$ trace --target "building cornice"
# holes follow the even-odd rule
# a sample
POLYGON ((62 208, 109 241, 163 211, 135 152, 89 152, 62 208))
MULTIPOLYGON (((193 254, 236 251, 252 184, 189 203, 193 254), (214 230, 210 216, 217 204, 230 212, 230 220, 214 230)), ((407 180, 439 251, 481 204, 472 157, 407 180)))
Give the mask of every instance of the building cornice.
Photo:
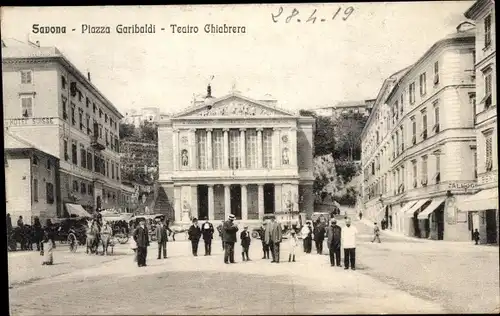
POLYGON ((62 55, 57 55, 55 56, 31 57, 10 57, 2 58, 2 63, 11 64, 29 63, 30 64, 40 64, 52 62, 57 62, 65 68, 84 86, 89 90, 118 117, 119 120, 125 118, 117 109, 87 78, 80 70, 65 57, 62 55))
POLYGON ((464 14, 464 16, 469 19, 476 20, 481 14, 484 10, 488 9, 493 6, 493 8, 495 4, 493 0, 477 0, 464 14))

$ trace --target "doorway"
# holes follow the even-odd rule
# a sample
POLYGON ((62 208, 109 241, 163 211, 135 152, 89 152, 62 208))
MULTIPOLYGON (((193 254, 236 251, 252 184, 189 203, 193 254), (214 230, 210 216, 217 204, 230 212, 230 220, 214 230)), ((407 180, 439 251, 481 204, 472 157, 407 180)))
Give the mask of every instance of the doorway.
POLYGON ((265 184, 263 189, 264 193, 264 214, 274 214, 275 208, 275 188, 274 184, 265 184))
POLYGON ((435 211, 436 224, 437 232, 437 240, 443 240, 444 238, 444 211, 445 205, 443 202, 435 211))
MULTIPOLYGON (((203 220, 206 216, 208 219, 208 186, 204 185, 198 185, 197 189, 198 205, 198 214, 199 220, 203 220)), ((209 220, 214 220, 210 218, 209 218, 209 220)))
POLYGON ((492 209, 494 210, 486 210, 485 212, 486 228, 486 241, 488 244, 492 244, 497 243, 497 233, 496 214, 497 210, 492 209))
POLYGON ((230 188, 230 198, 231 214, 235 215, 236 219, 241 219, 241 185, 231 185, 230 188))
POLYGON ((97 196, 96 201, 96 210, 102 209, 101 208, 102 203, 101 196, 97 196))

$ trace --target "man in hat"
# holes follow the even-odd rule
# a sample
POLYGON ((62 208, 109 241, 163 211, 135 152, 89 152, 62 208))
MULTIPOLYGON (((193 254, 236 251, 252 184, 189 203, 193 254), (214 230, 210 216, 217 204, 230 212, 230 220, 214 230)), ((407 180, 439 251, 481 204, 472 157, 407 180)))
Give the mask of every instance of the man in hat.
POLYGON ((355 256, 357 231, 356 227, 352 226, 350 218, 348 218, 345 223, 347 225, 341 230, 342 241, 341 241, 344 248, 344 269, 349 269, 349 263, 352 270, 355 270, 355 256))
POLYGON ((167 227, 164 223, 163 221, 158 221, 158 223, 155 229, 155 234, 157 239, 158 245, 158 254, 157 259, 161 259, 161 255, 163 251, 163 258, 166 259, 167 257, 167 247, 166 249, 168 238, 168 234, 167 227))
POLYGON ((271 217, 271 222, 267 225, 265 233, 265 240, 270 246, 272 257, 272 263, 279 263, 280 248, 280 244, 282 240, 282 229, 280 224, 276 221, 275 216, 271 217))
POLYGON ((147 250, 148 245, 149 247, 149 236, 148 231, 145 226, 145 220, 141 219, 139 223, 139 225, 134 232, 134 233, 133 237, 137 245, 137 262, 139 267, 143 267, 146 266, 147 250))
POLYGON ((197 218, 193 218, 192 222, 193 222, 188 231, 188 238, 191 242, 192 246, 192 252, 194 256, 197 256, 198 247, 199 241, 201 237, 201 230, 199 226, 198 227, 198 222, 197 218))
POLYGON ((337 225, 336 219, 335 218, 331 220, 331 224, 327 230, 327 244, 329 249, 330 263, 332 267, 336 265, 336 266, 341 267, 340 261, 341 247, 341 235, 342 231, 341 227, 337 225))
POLYGON ((214 228, 212 224, 212 223, 209 222, 207 217, 204 217, 205 221, 202 225, 201 230, 204 242, 205 248, 205 256, 207 256, 211 255, 211 245, 213 237, 214 232, 214 228))
POLYGON ((224 251, 225 249, 224 257, 224 261, 226 264, 231 263, 235 263, 234 256, 234 246, 237 240, 236 234, 238 230, 237 226, 234 222, 236 215, 230 214, 227 221, 223 224, 223 233, 224 251))
POLYGON ((261 239, 263 252, 263 258, 261 259, 269 259, 270 257, 270 252, 269 245, 266 243, 265 238, 265 232, 267 223, 268 222, 264 221, 258 231, 260 239, 261 239))

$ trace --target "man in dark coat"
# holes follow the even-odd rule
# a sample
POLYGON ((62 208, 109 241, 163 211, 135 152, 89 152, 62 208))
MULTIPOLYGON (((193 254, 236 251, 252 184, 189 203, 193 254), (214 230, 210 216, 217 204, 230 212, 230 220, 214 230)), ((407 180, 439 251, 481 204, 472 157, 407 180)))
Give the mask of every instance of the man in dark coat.
POLYGON ((238 230, 238 226, 234 223, 235 217, 232 213, 226 222, 224 222, 223 229, 223 233, 224 251, 225 249, 224 258, 224 262, 227 264, 231 263, 235 263, 234 256, 234 246, 237 240, 236 234, 238 230))
POLYGON ((327 230, 327 245, 329 249, 330 263, 332 267, 336 265, 336 266, 341 267, 340 261, 341 249, 341 227, 336 224, 336 219, 332 219, 331 224, 327 230))
POLYGON ((192 255, 197 256, 198 247, 199 241, 201 237, 201 230, 199 226, 198 227, 198 222, 197 218, 193 218, 192 222, 193 222, 188 231, 188 238, 191 242, 192 248, 192 255))
POLYGON ((134 232, 134 233, 133 237, 137 245, 137 262, 139 267, 143 267, 146 266, 147 250, 148 245, 149 247, 149 236, 148 231, 145 226, 145 220, 141 220, 139 224, 139 225, 134 232))
POLYGON ((323 248, 323 244, 325 236, 325 226, 322 222, 318 222, 314 229, 314 237, 317 254, 322 254, 323 248))
POLYGON ((161 254, 163 249, 163 258, 166 259, 167 257, 167 249, 166 249, 168 238, 168 233, 166 225, 162 222, 161 222, 156 226, 155 233, 158 244, 158 255, 157 259, 161 259, 161 254))
POLYGON ((269 259, 270 257, 270 252, 269 245, 266 243, 265 238, 265 231, 267 223, 267 222, 264 221, 262 225, 259 229, 258 231, 260 239, 261 239, 263 252, 263 258, 261 259, 269 259))
POLYGON ((271 222, 267 225, 265 233, 265 240, 270 246, 272 257, 272 263, 279 263, 280 259, 280 246, 282 239, 282 229, 280 223, 276 222, 275 217, 271 217, 271 222))
POLYGON ((245 226, 243 231, 241 232, 240 237, 242 249, 242 260, 245 261, 251 261, 251 259, 249 257, 249 249, 251 242, 251 236, 249 231, 248 230, 248 226, 245 226))
POLYGON ((213 237, 214 232, 214 228, 212 224, 212 223, 209 222, 207 217, 205 217, 205 222, 202 224, 201 231, 203 237, 205 248, 205 256, 207 256, 211 255, 211 245, 213 237))

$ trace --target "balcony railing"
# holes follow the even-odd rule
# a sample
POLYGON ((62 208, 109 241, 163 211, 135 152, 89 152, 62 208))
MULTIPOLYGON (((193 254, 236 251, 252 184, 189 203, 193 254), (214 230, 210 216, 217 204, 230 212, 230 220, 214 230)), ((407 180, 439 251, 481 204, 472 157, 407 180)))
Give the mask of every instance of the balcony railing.
POLYGON ((92 147, 97 150, 104 150, 106 147, 102 138, 101 140, 97 135, 93 135, 91 138, 91 147, 92 147))

